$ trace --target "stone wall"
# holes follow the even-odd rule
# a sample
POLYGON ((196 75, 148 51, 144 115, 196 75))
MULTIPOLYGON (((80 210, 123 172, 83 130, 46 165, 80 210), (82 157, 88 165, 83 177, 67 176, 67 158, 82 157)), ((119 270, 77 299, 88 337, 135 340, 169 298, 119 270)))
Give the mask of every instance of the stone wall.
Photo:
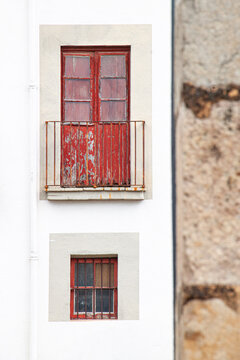
POLYGON ((175 2, 175 109, 177 205, 177 276, 176 299, 176 359, 181 360, 236 360, 240 358, 240 28, 239 24, 240 8, 240 1, 232 0, 209 1, 205 0, 184 0, 175 2))

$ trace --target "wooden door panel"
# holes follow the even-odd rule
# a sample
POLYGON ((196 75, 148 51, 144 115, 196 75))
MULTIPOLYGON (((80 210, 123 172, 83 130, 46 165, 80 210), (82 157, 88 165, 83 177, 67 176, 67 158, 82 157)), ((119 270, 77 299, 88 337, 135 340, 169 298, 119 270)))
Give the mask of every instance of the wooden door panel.
POLYGON ((62 142, 64 145, 62 149, 62 186, 71 186, 75 187, 80 186, 116 186, 120 184, 123 186, 129 185, 130 178, 129 149, 129 123, 115 123, 111 124, 103 123, 96 123, 93 125, 82 125, 78 126, 62 125, 62 142))
POLYGON ((62 145, 63 143, 62 152, 62 179, 61 184, 68 187, 71 186, 75 187, 80 186, 91 186, 95 184, 95 126, 89 125, 62 125, 62 145))
POLYGON ((128 122, 129 118, 129 84, 128 53, 119 51, 106 53, 92 50, 91 52, 78 52, 63 54, 62 61, 62 121, 61 144, 62 148, 61 157, 61 186, 65 187, 92 186, 126 186, 130 184, 130 127, 128 122))
POLYGON ((97 157, 96 161, 97 165, 97 185, 104 186, 112 186, 129 185, 130 171, 128 154, 129 152, 129 144, 128 140, 129 136, 129 131, 128 124, 118 123, 114 123, 110 124, 106 123, 98 124, 97 141, 97 157))
POLYGON ((130 135, 128 107, 128 61, 127 54, 122 54, 120 53, 107 55, 100 52, 99 57, 99 61, 100 65, 98 82, 100 90, 99 95, 99 117, 100 121, 104 122, 104 140, 105 148, 102 150, 104 159, 102 167, 102 182, 111 185, 126 186, 130 184, 130 135))

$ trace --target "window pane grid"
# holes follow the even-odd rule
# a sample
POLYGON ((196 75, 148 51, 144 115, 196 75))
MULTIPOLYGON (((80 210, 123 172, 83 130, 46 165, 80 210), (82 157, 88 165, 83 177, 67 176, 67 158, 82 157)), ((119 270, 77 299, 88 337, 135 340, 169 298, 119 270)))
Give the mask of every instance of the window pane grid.
POLYGON ((82 259, 71 258, 71 319, 117 319, 117 258, 105 258, 82 259))

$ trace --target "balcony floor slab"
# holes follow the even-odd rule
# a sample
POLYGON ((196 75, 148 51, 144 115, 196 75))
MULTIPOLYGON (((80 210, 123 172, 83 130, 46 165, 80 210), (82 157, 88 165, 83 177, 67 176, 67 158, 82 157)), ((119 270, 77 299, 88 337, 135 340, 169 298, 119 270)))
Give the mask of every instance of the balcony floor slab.
POLYGON ((74 188, 56 188, 52 189, 52 188, 47 191, 47 199, 50 200, 144 200, 144 195, 145 189, 140 188, 136 187, 131 187, 129 188, 82 188, 78 189, 74 188))

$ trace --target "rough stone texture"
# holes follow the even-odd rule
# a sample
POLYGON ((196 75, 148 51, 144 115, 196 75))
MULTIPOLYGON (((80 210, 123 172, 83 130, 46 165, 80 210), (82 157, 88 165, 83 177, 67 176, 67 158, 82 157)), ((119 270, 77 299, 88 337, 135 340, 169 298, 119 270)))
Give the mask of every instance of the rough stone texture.
POLYGON ((203 120, 195 117, 193 113, 182 104, 178 120, 182 137, 182 153, 178 155, 180 159, 182 170, 182 190, 183 194, 182 207, 182 234, 184 245, 184 284, 240 284, 240 278, 240 190, 240 104, 236 102, 221 101, 213 106, 209 118, 203 120))
POLYGON ((232 0, 175 0, 175 11, 174 108, 176 136, 177 230, 177 256, 176 317, 176 360, 240 360, 240 354, 240 196, 240 28, 239 23, 240 1, 232 0))
POLYGON ((195 285, 191 286, 183 286, 183 304, 184 306, 193 300, 203 300, 216 299, 220 299, 229 307, 234 311, 238 311, 239 304, 238 293, 234 286, 227 285, 195 285))
POLYGON ((219 0, 215 1, 203 0, 184 0, 182 3, 183 50, 183 75, 184 81, 189 81, 197 85, 214 85, 238 82, 240 81, 240 28, 239 24, 240 2, 235 0, 219 0))
POLYGON ((209 88, 197 87, 190 83, 184 83, 182 90, 182 98, 187 108, 190 108, 193 112, 195 116, 202 119, 207 118, 210 116, 212 105, 220 101, 220 100, 239 101, 240 99, 240 86, 232 84, 225 86, 213 86, 209 88))
POLYGON ((240 318, 240 314, 234 311, 229 307, 220 299, 213 299, 209 300, 203 301, 196 300, 189 302, 184 308, 184 345, 183 360, 239 360, 240 352, 240 333, 239 328, 240 318))

